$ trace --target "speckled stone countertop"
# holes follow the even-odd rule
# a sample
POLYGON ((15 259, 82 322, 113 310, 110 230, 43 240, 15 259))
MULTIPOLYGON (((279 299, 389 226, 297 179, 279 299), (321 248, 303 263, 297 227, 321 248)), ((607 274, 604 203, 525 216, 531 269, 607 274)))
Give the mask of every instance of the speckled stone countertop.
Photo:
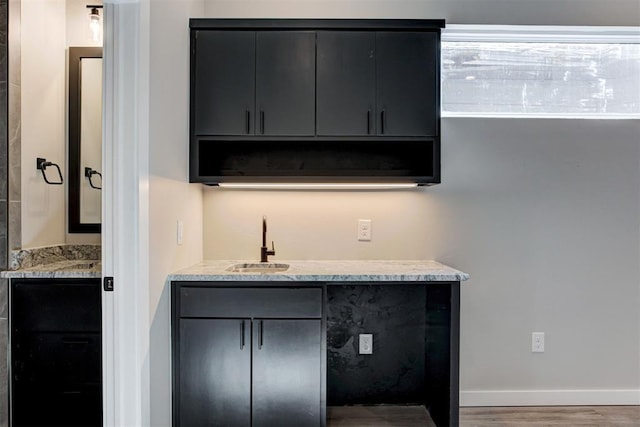
POLYGON ((59 245, 15 250, 11 252, 10 263, 11 270, 0 272, 0 277, 8 278, 101 278, 101 250, 100 245, 82 245, 72 244, 70 245, 59 245))
POLYGON ((227 271, 233 265, 248 262, 242 261, 211 260, 202 262, 193 266, 174 272, 168 276, 167 281, 295 281, 342 282, 422 282, 445 281, 463 281, 468 279, 470 275, 432 260, 423 261, 405 260, 352 260, 344 261, 338 260, 316 261, 295 260, 291 261, 274 260, 268 264, 289 264, 290 266, 286 271, 269 273, 241 272, 227 271))

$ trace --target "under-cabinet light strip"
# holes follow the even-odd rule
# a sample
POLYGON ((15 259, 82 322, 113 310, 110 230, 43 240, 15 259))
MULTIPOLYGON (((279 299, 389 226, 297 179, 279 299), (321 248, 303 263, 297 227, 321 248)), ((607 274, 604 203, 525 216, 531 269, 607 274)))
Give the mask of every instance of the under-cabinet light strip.
POLYGON ((391 183, 387 184, 375 183, 359 183, 353 184, 333 183, 335 184, 327 183, 220 183, 218 187, 230 189, 256 189, 311 190, 372 190, 395 189, 408 189, 417 187, 417 183, 391 183))

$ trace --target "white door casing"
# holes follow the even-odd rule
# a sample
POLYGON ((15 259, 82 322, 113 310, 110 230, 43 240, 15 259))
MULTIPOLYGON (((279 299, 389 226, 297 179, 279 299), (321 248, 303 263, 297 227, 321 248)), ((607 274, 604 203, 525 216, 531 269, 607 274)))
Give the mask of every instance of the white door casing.
POLYGON ((149 347, 148 248, 148 131, 149 13, 149 0, 104 0, 103 125, 102 256, 102 276, 114 277, 114 292, 102 291, 103 426, 149 426, 149 377, 148 354, 149 347))

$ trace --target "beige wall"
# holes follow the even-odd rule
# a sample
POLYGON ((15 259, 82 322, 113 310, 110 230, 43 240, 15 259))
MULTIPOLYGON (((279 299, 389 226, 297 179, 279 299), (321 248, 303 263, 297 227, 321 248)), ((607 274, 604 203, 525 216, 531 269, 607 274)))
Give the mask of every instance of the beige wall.
MULTIPOLYGON (((67 46, 86 46, 100 44, 92 41, 85 31, 88 27, 88 13, 85 2, 77 0, 21 0, 21 53, 22 57, 21 76, 21 117, 22 123, 21 150, 21 167, 22 201, 21 222, 22 236, 21 247, 25 248, 66 243, 100 243, 100 234, 67 234, 67 209, 66 188, 69 177, 67 171, 67 46), (36 157, 43 157, 59 165, 65 181, 65 185, 49 185, 44 182, 40 172, 35 169, 36 157)), ((51 167, 46 170, 50 180, 58 179, 56 169, 51 167)))
POLYGON ((268 239, 275 242, 276 254, 274 259, 426 259, 435 257, 432 241, 439 239, 439 225, 433 214, 441 208, 429 188, 395 191, 266 191, 232 190, 212 187, 205 189, 204 206, 204 259, 238 259, 259 260, 261 241, 261 220, 263 215, 268 216, 268 239), (358 241, 356 237, 358 219, 372 219, 372 238, 370 242, 358 241))
POLYGON ((154 0, 150 2, 151 40, 149 87, 149 164, 150 176, 148 184, 149 205, 149 280, 150 350, 149 354, 150 390, 150 426, 171 426, 170 308, 170 289, 165 281, 168 273, 202 260, 202 185, 188 183, 189 51, 188 18, 201 15, 203 6, 201 0, 154 0), (176 226, 178 219, 184 223, 184 239, 182 245, 178 245, 176 239, 176 226))
MULTIPOLYGON (((21 153, 22 181, 22 248, 64 243, 65 239, 65 189, 63 185, 49 185, 44 182, 40 172, 36 168, 36 157, 42 157, 59 165, 66 179, 65 139, 65 44, 66 40, 65 27, 65 0, 23 0, 21 5, 22 35, 21 49, 22 57, 21 79, 22 101, 21 109, 22 129, 21 153)), ((46 170, 51 180, 58 179, 56 169, 51 167, 46 170)))
POLYGON ((235 0, 204 0, 206 17, 237 18, 397 18, 436 19, 445 18, 448 23, 463 24, 547 25, 621 25, 636 26, 640 24, 640 2, 632 0, 480 0, 235 0))

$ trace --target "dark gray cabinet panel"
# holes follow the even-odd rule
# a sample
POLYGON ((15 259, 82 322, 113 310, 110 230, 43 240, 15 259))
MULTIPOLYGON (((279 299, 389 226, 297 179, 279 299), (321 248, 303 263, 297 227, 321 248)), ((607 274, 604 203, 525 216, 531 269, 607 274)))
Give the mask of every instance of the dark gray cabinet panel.
POLYGON ((11 279, 9 292, 10 316, 10 374, 11 400, 10 405, 11 425, 15 427, 30 426, 102 426, 101 309, 101 295, 100 278, 81 279, 11 279))
POLYGON ((375 32, 341 31, 318 31, 317 39, 317 134, 323 136, 334 136, 367 135, 375 132, 375 32))
POLYGON ((257 125, 256 134, 286 136, 309 136, 315 134, 315 32, 307 31, 266 31, 256 33, 256 99, 257 125))
POLYGON ((251 423, 251 376, 250 365, 251 361, 250 320, 234 319, 180 319, 179 388, 179 418, 181 427, 207 425, 233 427, 238 426, 249 427, 251 423))
POLYGON ((194 110, 194 134, 214 136, 268 135, 289 136, 309 136, 315 134, 315 32, 301 31, 288 32, 280 31, 221 31, 197 31, 195 43, 195 82, 192 88, 194 110))
POLYGON ((323 353, 325 346, 323 330, 323 288, 316 286, 298 288, 283 286, 236 286, 214 282, 172 282, 173 406, 173 426, 266 426, 319 427, 325 425, 326 357, 323 353))
POLYGON ((195 135, 239 135, 254 134, 255 106, 255 32, 229 31, 197 31, 195 45, 194 73, 195 81, 192 89, 194 130, 195 135))
POLYGON ((437 136, 437 84, 436 77, 438 36, 433 32, 366 32, 332 31, 318 32, 317 51, 318 58, 317 97, 317 134, 323 136, 342 136, 374 134, 380 136, 437 136))
POLYGON ((321 320, 259 320, 254 320, 253 371, 253 427, 267 427, 271 426, 290 427, 320 426, 321 421, 320 407, 321 373, 321 320))
POLYGON ((412 136, 437 135, 437 103, 439 103, 436 78, 437 74, 438 36, 436 32, 376 32, 377 130, 378 134, 388 136, 412 136))
POLYGON ((302 318, 320 318, 322 311, 322 290, 318 288, 266 288, 200 287, 181 287, 181 317, 246 317, 279 318, 287 317, 302 318))

